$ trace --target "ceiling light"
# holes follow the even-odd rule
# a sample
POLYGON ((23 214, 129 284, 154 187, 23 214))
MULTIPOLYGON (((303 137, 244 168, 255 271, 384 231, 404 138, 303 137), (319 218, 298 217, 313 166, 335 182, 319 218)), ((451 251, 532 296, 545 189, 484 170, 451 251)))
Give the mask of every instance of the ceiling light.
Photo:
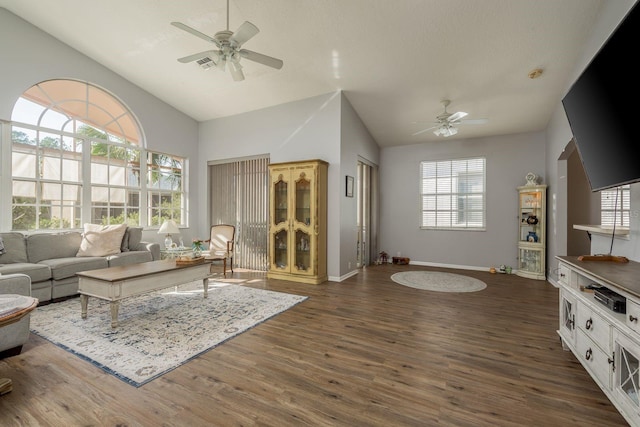
POLYGON ((443 125, 435 130, 434 133, 437 136, 442 136, 446 137, 455 135, 459 131, 455 127, 448 125, 443 125))

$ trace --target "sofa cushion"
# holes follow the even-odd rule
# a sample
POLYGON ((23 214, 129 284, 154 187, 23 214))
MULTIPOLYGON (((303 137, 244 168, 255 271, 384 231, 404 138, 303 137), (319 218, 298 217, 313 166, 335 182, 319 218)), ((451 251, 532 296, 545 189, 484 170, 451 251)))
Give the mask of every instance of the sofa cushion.
POLYGON ((67 258, 60 258, 40 261, 40 264, 47 265, 51 268, 51 274, 53 279, 58 280, 74 276, 77 272, 104 268, 108 267, 107 259, 103 257, 71 257, 67 258))
POLYGON ((142 240, 142 228, 140 227, 129 227, 128 230, 129 235, 128 242, 128 247, 127 245, 128 250, 139 250, 137 249, 136 249, 142 240))
POLYGON ((83 237, 78 251, 76 256, 81 257, 94 257, 111 255, 121 252, 121 246, 125 232, 127 228, 127 224, 123 224, 104 226, 86 223, 84 227, 83 237))
POLYGON ((70 232, 52 233, 38 233, 32 234, 27 237, 27 251, 29 262, 37 263, 43 260, 47 260, 55 258, 61 258, 72 257, 76 255, 81 239, 81 234, 76 231, 68 231, 70 232))
POLYGON ((153 261, 153 257, 150 251, 128 251, 113 255, 107 257, 109 267, 120 266, 153 261))
POLYGON ((128 227, 125 231, 121 244, 120 249, 121 252, 125 252, 129 251, 129 247, 128 246, 129 240, 130 228, 128 227))
POLYGON ((0 237, 2 237, 5 250, 5 252, 0 255, 0 264, 20 263, 24 263, 28 262, 25 238, 24 234, 17 232, 8 232, 4 233, 0 233, 0 237))
POLYGON ((14 263, 8 264, 0 265, 0 274, 4 275, 7 274, 20 273, 28 275, 30 278, 32 283, 39 282, 51 279, 51 270, 48 266, 39 264, 27 263, 14 263))

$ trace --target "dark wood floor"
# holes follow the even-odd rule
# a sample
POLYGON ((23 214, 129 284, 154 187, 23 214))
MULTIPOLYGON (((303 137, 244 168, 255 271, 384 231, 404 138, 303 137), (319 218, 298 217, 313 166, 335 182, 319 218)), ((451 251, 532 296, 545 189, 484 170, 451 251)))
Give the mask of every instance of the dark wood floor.
POLYGON ((14 391, 0 398, 0 426, 386 426, 623 426, 627 424, 570 352, 563 351, 556 331, 558 324, 558 290, 548 283, 507 275, 407 266, 388 265, 370 267, 344 282, 313 285, 266 279, 264 273, 235 273, 233 277, 248 286, 305 295, 311 298, 138 389, 131 386, 33 334, 20 355, 0 361, 0 377, 13 378, 14 391), (485 290, 473 293, 439 293, 413 289, 393 283, 389 276, 397 271, 422 269, 455 272, 479 278, 489 284, 485 290))

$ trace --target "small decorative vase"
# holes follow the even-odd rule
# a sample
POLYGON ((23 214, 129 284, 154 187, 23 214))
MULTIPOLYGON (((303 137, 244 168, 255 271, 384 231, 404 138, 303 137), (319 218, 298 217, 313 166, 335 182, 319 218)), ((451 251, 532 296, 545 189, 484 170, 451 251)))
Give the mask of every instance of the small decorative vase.
POLYGON ((532 231, 530 231, 527 236, 527 241, 530 242, 538 242, 538 237, 536 233, 532 231))
POLYGON ((528 224, 533 225, 538 224, 539 220, 538 220, 537 216, 533 215, 529 216, 528 215, 527 222, 528 224))
POLYGON ((202 252, 201 251, 199 248, 194 248, 193 251, 193 257, 196 258, 200 257, 202 252))

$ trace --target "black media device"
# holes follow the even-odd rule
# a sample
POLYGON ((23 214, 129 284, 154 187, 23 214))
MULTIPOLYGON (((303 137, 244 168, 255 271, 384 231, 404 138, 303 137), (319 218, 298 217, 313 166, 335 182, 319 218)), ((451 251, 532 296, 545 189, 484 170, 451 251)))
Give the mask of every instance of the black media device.
POLYGON ((640 169, 638 162, 640 151, 637 122, 631 118, 633 114, 627 105, 634 95, 640 91, 640 80, 637 75, 636 56, 630 52, 640 39, 640 6, 635 5, 632 9, 585 69, 572 86, 562 101, 572 133, 592 191, 598 191, 640 181, 640 169))
POLYGON ((615 312, 626 314, 626 298, 623 296, 605 287, 602 287, 594 290, 594 296, 596 300, 607 307, 611 310, 615 312))

